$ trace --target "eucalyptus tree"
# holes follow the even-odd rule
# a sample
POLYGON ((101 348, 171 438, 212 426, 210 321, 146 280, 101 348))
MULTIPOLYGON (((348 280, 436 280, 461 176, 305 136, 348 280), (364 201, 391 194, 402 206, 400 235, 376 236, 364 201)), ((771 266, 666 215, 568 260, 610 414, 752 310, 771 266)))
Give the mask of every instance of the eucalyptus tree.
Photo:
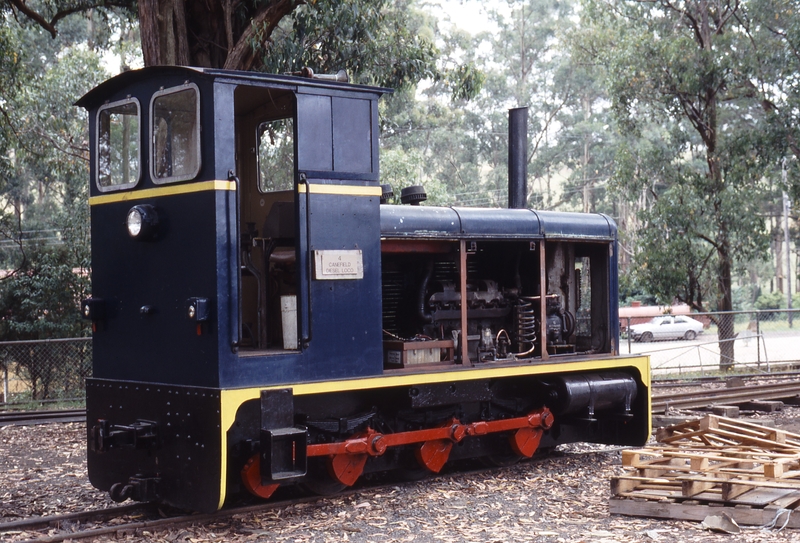
MULTIPOLYGON (((786 273, 787 284, 783 284, 782 272, 784 259, 790 259, 791 245, 787 246, 784 241, 785 234, 781 222, 783 211, 782 192, 786 190, 795 202, 800 201, 800 78, 800 7, 793 0, 749 0, 750 11, 741 18, 742 26, 753 44, 751 89, 754 99, 759 101, 768 121, 765 137, 769 136, 775 164, 780 164, 780 171, 773 174, 775 196, 765 210, 773 229, 772 245, 776 282, 781 293, 787 292, 784 287, 797 282, 788 269, 786 273)), ((797 260, 797 244, 795 240, 795 260, 797 260)))
POLYGON ((573 83, 569 52, 563 39, 574 25, 572 18, 577 3, 563 0, 526 0, 522 1, 508 1, 506 5, 489 11, 489 19, 497 26, 498 32, 479 36, 488 47, 489 54, 483 54, 481 67, 486 71, 486 82, 473 110, 482 112, 485 119, 476 134, 480 141, 481 158, 489 169, 486 175, 489 187, 501 194, 500 202, 504 201, 507 173, 507 109, 517 107, 529 107, 529 138, 528 161, 535 189, 532 197, 537 207, 550 207, 557 206, 549 180, 562 174, 562 166, 554 156, 553 149, 561 126, 558 119, 576 98, 578 89, 573 83))
POLYGON ((398 116, 402 121, 388 131, 390 147, 419 150, 424 157, 420 170, 422 179, 435 180, 445 186, 447 201, 461 205, 505 206, 507 201, 508 141, 508 109, 529 106, 529 147, 528 152, 531 204, 541 208, 565 204, 552 196, 548 181, 564 175, 569 168, 556 155, 565 149, 555 150, 562 122, 578 97, 563 36, 571 26, 575 2, 554 0, 518 0, 485 5, 486 18, 494 29, 473 36, 457 28, 445 30, 434 24, 440 53, 439 64, 453 66, 459 77, 436 78, 420 95, 421 100, 410 104, 410 114, 398 116))
POLYGON ((0 339, 32 339, 80 334, 84 331, 77 310, 79 302, 88 292, 89 247, 87 190, 88 158, 85 114, 73 105, 77 98, 108 76, 101 64, 100 49, 110 49, 112 38, 128 18, 94 12, 71 15, 58 20, 56 37, 35 21, 22 17, 15 19, 9 10, 1 13, 5 23, 0 29, 0 88, 0 202, 0 264, 4 270, 0 282, 0 339))
MULTIPOLYGON (((675 2, 668 0, 586 0, 583 14, 587 29, 582 46, 588 57, 599 61, 606 70, 606 80, 618 128, 628 141, 619 147, 615 182, 627 193, 639 195, 644 202, 638 255, 639 275, 666 304, 676 298, 702 310, 730 311, 732 307, 732 279, 735 268, 766 253, 765 225, 758 212, 774 148, 767 131, 768 119, 752 88, 754 46, 743 25, 750 13, 750 4, 734 0, 675 2)), ((720 367, 726 369, 732 366, 734 331, 730 314, 719 317, 720 367)))
POLYGON ((753 95, 761 104, 767 116, 773 131, 773 144, 780 155, 795 159, 788 165, 792 170, 795 191, 799 193, 797 184, 800 180, 797 169, 800 158, 800 80, 797 75, 800 71, 800 7, 795 0, 748 0, 749 11, 741 15, 740 20, 743 31, 747 33, 753 48, 751 63, 751 90, 753 95))
POLYGON ((394 187, 395 199, 399 199, 401 188, 420 183, 425 186, 429 203, 467 205, 480 191, 478 141, 470 127, 481 120, 467 105, 481 92, 485 74, 477 67, 473 36, 459 29, 443 32, 436 18, 414 10, 406 20, 406 31, 435 45, 435 53, 421 88, 418 82, 395 87, 395 92, 383 98, 380 105, 382 144, 381 179, 394 187))
POLYGON ((469 101, 453 100, 444 85, 431 85, 423 94, 424 115, 403 139, 403 146, 419 145, 427 158, 422 167, 426 178, 442 181, 449 190, 450 201, 463 205, 506 205, 508 161, 507 110, 516 107, 529 107, 529 205, 539 208, 616 212, 605 191, 613 157, 612 134, 608 127, 605 91, 596 66, 577 62, 569 45, 581 29, 576 26, 578 1, 562 0, 513 0, 487 5, 486 17, 497 30, 472 36, 459 30, 438 34, 442 58, 457 58, 481 77, 481 90, 469 101))

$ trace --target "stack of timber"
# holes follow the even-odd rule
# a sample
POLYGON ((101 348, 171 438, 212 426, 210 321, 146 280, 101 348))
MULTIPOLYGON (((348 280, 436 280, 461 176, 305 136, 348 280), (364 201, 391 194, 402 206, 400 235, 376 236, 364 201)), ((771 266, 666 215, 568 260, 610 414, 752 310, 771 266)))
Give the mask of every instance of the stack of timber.
POLYGON ((615 514, 701 521, 709 515, 718 515, 724 512, 741 525, 776 525, 800 528, 800 511, 791 514, 800 504, 800 435, 733 419, 710 415, 701 419, 659 429, 656 434, 657 443, 644 448, 622 451, 622 462, 627 471, 624 475, 612 478, 611 484, 613 496, 610 501, 610 513, 615 514))

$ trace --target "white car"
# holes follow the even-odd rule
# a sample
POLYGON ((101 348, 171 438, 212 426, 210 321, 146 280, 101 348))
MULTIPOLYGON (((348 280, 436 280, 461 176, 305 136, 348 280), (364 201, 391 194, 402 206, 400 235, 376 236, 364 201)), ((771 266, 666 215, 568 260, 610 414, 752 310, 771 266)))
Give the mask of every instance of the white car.
POLYGON ((704 327, 702 323, 696 320, 686 316, 667 316, 654 317, 650 322, 630 326, 629 330, 630 336, 633 340, 638 341, 647 342, 660 339, 677 339, 694 340, 696 336, 703 333, 704 327))

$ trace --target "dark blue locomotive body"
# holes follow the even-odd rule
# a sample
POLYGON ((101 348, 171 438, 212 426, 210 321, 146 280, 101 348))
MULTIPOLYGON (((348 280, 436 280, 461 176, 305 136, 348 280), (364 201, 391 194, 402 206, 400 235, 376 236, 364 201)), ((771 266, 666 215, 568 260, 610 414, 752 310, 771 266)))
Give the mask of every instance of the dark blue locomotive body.
POLYGON ((378 99, 387 90, 319 79, 161 66, 124 73, 95 88, 78 102, 90 113, 93 294, 81 307, 93 326, 94 374, 87 384, 90 481, 117 499, 157 500, 196 510, 216 510, 230 492, 243 489, 266 498, 281 484, 304 484, 319 491, 351 484, 364 472, 418 467, 437 472, 450 458, 483 457, 495 461, 530 456, 537 447, 580 440, 641 445, 649 433, 649 368, 647 359, 618 357, 616 226, 605 216, 508 209, 450 208, 383 204, 379 180, 378 99))

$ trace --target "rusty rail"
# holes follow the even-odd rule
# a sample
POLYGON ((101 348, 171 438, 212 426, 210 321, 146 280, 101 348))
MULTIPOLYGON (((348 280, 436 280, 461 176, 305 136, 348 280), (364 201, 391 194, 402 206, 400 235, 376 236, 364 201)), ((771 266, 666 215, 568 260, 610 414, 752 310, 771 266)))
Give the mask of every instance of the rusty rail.
POLYGON ((701 408, 716 405, 726 405, 737 404, 760 400, 776 400, 800 397, 800 380, 791 382, 760 384, 754 384, 745 386, 707 390, 694 390, 689 392, 673 394, 653 396, 652 401, 652 412, 657 413, 663 413, 667 408, 684 409, 701 408))

